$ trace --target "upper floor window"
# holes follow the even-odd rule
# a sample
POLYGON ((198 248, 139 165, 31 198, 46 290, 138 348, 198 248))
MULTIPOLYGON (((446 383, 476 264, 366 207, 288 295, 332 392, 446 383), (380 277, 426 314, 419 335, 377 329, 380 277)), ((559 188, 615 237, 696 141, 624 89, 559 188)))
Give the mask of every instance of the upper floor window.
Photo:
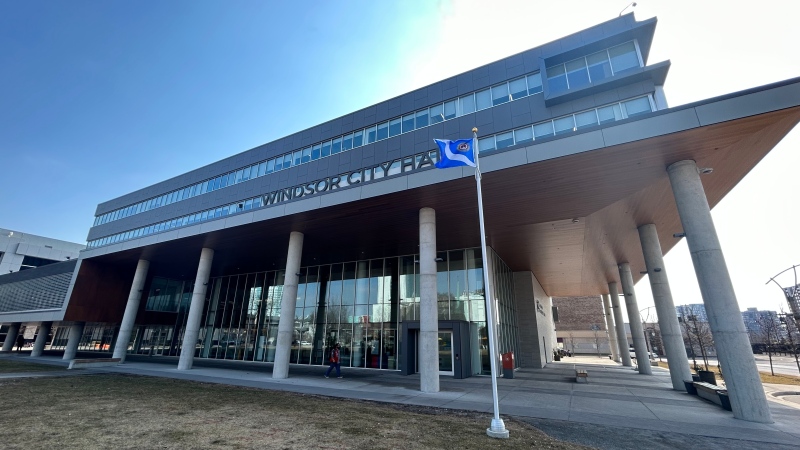
POLYGON ((562 64, 558 64, 547 68, 548 83, 551 93, 563 92, 569 89, 577 89, 591 84, 631 69, 641 67, 639 55, 634 41, 630 41, 562 64))

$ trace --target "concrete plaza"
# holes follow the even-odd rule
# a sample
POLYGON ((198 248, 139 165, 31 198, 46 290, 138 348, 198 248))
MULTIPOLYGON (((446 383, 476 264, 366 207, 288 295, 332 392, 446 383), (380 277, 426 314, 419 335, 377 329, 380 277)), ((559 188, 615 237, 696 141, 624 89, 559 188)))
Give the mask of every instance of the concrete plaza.
MULTIPOLYGON (((768 444, 796 446, 800 435, 800 407, 789 402, 770 401, 770 407, 775 423, 761 424, 734 419, 732 413, 694 396, 672 390, 668 373, 665 369, 653 368, 653 376, 647 376, 598 357, 571 357, 565 361, 549 363, 545 369, 524 369, 516 371, 514 379, 498 379, 501 414, 539 425, 541 420, 610 427, 636 435, 636 431, 721 439, 738 441, 740 448, 762 448, 768 444), (574 383, 574 371, 578 367, 589 372, 589 383, 574 383)), ((270 377, 271 365, 262 363, 250 363, 207 360, 196 360, 193 371, 177 371, 177 358, 133 356, 124 365, 93 369, 44 374, 39 372, 36 376, 59 376, 92 373, 120 373, 171 378, 364 400, 487 412, 492 413, 490 378, 483 376, 459 380, 441 376, 441 393, 420 393, 418 375, 403 376, 396 372, 361 369, 343 369, 344 379, 323 378, 325 367, 292 365, 289 378, 276 380, 270 377)), ((24 354, 4 357, 45 364, 66 365, 62 360, 49 356, 30 358, 24 354)), ((781 390, 774 386, 766 386, 767 391, 781 390)))

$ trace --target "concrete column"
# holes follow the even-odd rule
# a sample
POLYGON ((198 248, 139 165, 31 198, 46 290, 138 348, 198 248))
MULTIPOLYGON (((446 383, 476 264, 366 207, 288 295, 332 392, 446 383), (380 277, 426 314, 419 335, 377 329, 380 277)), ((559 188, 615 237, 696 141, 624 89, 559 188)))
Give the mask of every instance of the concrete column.
POLYGON ((281 309, 273 368, 272 378, 279 379, 284 379, 288 377, 291 349, 295 325, 295 311, 299 279, 298 274, 300 269, 304 235, 299 232, 291 232, 288 247, 285 277, 281 302, 281 309))
POLYGON ((431 208, 422 208, 419 212, 419 238, 420 312, 419 353, 420 391, 428 393, 439 392, 438 339, 437 277, 436 250, 436 222, 435 211, 431 208))
POLYGON ((624 320, 618 294, 618 287, 616 282, 611 282, 608 284, 609 290, 609 294, 611 301, 616 329, 617 340, 618 344, 619 356, 623 365, 627 367, 632 367, 632 362, 630 356, 628 343, 624 325, 624 320))
POLYGON ((654 224, 646 224, 638 228, 642 248, 656 309, 661 337, 668 361, 673 388, 680 391, 686 391, 683 380, 692 380, 687 356, 670 288, 656 227, 654 224))
POLYGON ((611 305, 610 295, 602 295, 605 315, 606 325, 609 337, 609 346, 610 346, 612 361, 620 362, 618 341, 611 305))
POLYGON ((21 323, 16 322, 10 324, 7 334, 6 338, 2 347, 2 351, 5 352, 12 351, 16 344, 17 334, 18 336, 21 323))
POLYGON ((214 255, 214 250, 209 248, 202 248, 198 268, 194 285, 191 303, 184 332, 184 336, 177 369, 180 370, 188 370, 192 368, 194 355, 197 344, 200 324, 211 267, 214 255))
POLYGON ((129 295, 126 307, 121 324, 113 354, 113 358, 119 358, 121 363, 125 361, 126 356, 131 334, 134 326, 140 303, 142 292, 149 267, 149 261, 140 258, 137 265, 129 295))
POLYGON ((748 337, 712 218, 708 204, 695 162, 689 159, 671 164, 667 169, 675 200, 689 248, 709 322, 731 402, 734 417, 755 422, 772 423, 771 415, 752 352, 748 337))
POLYGON ((648 353, 648 349, 639 313, 629 262, 618 264, 619 272, 627 309, 631 332, 637 363, 638 370, 640 374, 652 375, 652 370, 648 353))
POLYGON ((75 358, 77 351, 78 346, 83 335, 85 324, 85 322, 76 322, 70 327, 67 344, 62 360, 71 360, 75 358))
POLYGON ((39 327, 34 343, 34 346, 30 356, 33 357, 40 357, 45 346, 50 332, 52 327, 52 322, 48 321, 49 322, 42 322, 39 327))

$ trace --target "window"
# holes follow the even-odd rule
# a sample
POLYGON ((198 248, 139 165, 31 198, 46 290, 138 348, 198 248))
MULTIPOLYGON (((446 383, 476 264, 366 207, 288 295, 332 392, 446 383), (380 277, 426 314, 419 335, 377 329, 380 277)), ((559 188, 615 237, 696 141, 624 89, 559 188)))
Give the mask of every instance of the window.
POLYGON ((428 110, 426 109, 427 110, 418 111, 416 114, 416 128, 419 128, 424 127, 428 125, 428 110))
POLYGON ((480 110, 488 108, 492 106, 490 90, 486 89, 476 93, 476 106, 477 110, 480 110))
MULTIPOLYGON (((342 146, 342 137, 332 140, 332 144, 330 154, 336 154, 340 152, 341 152, 342 146)), ((323 156, 329 156, 323 152, 323 156)))
POLYGON ((346 151, 351 149, 352 147, 353 149, 353 133, 346 135, 343 137, 342 144, 342 151, 346 151))
POLYGON ((491 87, 492 105, 496 106, 510 101, 509 94, 509 87, 507 83, 504 83, 499 85, 491 87))
POLYGON ((392 137, 401 134, 402 130, 401 128, 402 126, 402 122, 401 118, 397 118, 392 120, 389 122, 389 136, 392 137))
POLYGON ((298 150, 298 151, 293 152, 293 161, 292 166, 296 166, 300 164, 302 159, 302 151, 298 150))
POLYGON ((590 126, 597 125, 597 115, 595 109, 590 111, 583 112, 575 115, 576 129, 581 129, 590 126))
POLYGON ((569 87, 570 89, 574 89, 586 86, 590 84, 590 82, 585 59, 581 58, 566 63, 566 68, 569 87))
POLYGON ((547 69, 548 77, 548 83, 551 93, 556 93, 566 91, 569 87, 567 80, 566 73, 564 65, 557 65, 547 69))
POLYGON ((389 123, 385 122, 380 124, 377 127, 377 140, 380 140, 387 139, 389 135, 388 129, 389 123))
POLYGON ((272 159, 267 162, 267 173, 272 173, 275 169, 275 159, 272 159))
POLYGON ((511 99, 514 100, 524 97, 528 95, 526 82, 525 78, 520 78, 509 82, 509 87, 511 99))
POLYGON ((478 140, 479 146, 479 152, 487 152, 495 150, 495 140, 494 136, 489 136, 491 137, 483 138, 478 140))
POLYGON ((414 114, 410 114, 402 117, 402 132, 404 133, 415 130, 414 124, 415 122, 415 116, 414 114))
POLYGON ((556 135, 567 133, 573 131, 575 126, 574 123, 574 119, 572 115, 556 119, 553 121, 556 135))
POLYGON ((288 153, 289 154, 284 155, 283 167, 284 169, 288 169, 291 165, 292 158, 292 154, 288 153))
POLYGON ((442 122, 445 120, 444 115, 444 108, 442 104, 430 107, 430 124, 434 124, 442 122))
POLYGON ((608 49, 611 62, 611 66, 615 74, 634 68, 639 67, 639 60, 635 45, 633 41, 608 49))
POLYGON ((449 120, 455 118, 456 116, 456 102, 454 99, 453 101, 447 102, 444 105, 444 116, 445 120, 449 120))
POLYGON ((587 58, 589 74, 592 82, 594 83, 613 75, 608 57, 607 51, 603 49, 603 51, 590 55, 587 58))
POLYGON ((633 117, 642 114, 651 112, 651 106, 648 97, 641 97, 636 99, 627 101, 622 103, 625 109, 626 117, 633 117))
POLYGON ((260 177, 264 175, 265 175, 266 171, 267 162, 265 161, 266 162, 261 162, 258 167, 258 169, 257 176, 260 177))
POLYGON ((317 146, 312 147, 312 152, 313 150, 314 149, 319 149, 321 156, 329 156, 331 153, 331 149, 332 143, 331 141, 327 141, 321 144, 315 145, 317 146))
POLYGON ((530 126, 514 130, 514 136, 516 144, 519 144, 533 141, 533 133, 532 128, 530 126))
POLYGON ((369 144, 375 142, 376 138, 377 131, 376 130, 377 126, 373 126, 364 130, 365 136, 364 145, 369 144))
POLYGON ((507 132, 496 135, 496 149, 502 149, 514 145, 514 138, 512 132, 507 132))
POLYGON ((537 124, 533 126, 533 128, 535 139, 538 139, 544 137, 553 136, 554 132, 553 131, 553 126, 552 121, 548 121, 548 122, 537 124))
MULTIPOLYGON (((312 148, 311 147, 304 149, 302 152, 301 163, 306 163, 310 161, 311 159, 311 152, 312 148)), ((324 144, 325 145, 330 146, 330 141, 329 141, 324 144)))
POLYGON ((363 145, 363 130, 362 130, 355 132, 353 136, 353 148, 359 147, 363 145))
POLYGON ((475 103, 474 96, 472 94, 459 98, 459 104, 461 112, 459 113, 462 115, 471 113, 475 111, 475 103))
POLYGON ((323 153, 321 144, 318 144, 311 147, 311 156, 312 160, 315 160, 328 155, 323 153))

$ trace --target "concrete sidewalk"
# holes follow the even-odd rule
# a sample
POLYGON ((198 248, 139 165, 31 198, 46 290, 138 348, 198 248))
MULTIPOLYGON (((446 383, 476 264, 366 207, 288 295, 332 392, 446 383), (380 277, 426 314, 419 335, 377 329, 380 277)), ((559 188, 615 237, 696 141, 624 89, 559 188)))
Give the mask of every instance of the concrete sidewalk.
MULTIPOLYGON (((694 396, 672 390, 667 370, 654 367, 652 376, 641 375, 631 369, 620 366, 607 359, 592 357, 572 357, 566 361, 549 363, 545 369, 523 369, 516 371, 514 379, 498 379, 501 415, 515 417, 535 424, 536 420, 554 420, 613 427, 662 433, 719 438, 738 443, 740 447, 762 448, 768 443, 796 446, 800 437, 800 409, 776 402, 770 402, 775 424, 759 424, 734 419, 732 413, 694 396), (574 371, 578 367, 589 372, 589 384, 574 383, 574 371)), ((364 369, 343 369, 344 379, 323 378, 326 367, 292 365, 289 379, 272 380, 270 364, 195 359, 195 368, 189 371, 177 371, 177 358, 163 357, 130 357, 124 365, 92 369, 90 373, 120 373, 161 377, 365 400, 478 411, 492 413, 491 378, 483 376, 454 381, 451 377, 441 377, 441 393, 427 394, 419 392, 419 376, 401 376, 398 372, 364 369)), ((67 365, 59 359, 47 356, 39 358, 19 358, 31 362, 67 365)))

